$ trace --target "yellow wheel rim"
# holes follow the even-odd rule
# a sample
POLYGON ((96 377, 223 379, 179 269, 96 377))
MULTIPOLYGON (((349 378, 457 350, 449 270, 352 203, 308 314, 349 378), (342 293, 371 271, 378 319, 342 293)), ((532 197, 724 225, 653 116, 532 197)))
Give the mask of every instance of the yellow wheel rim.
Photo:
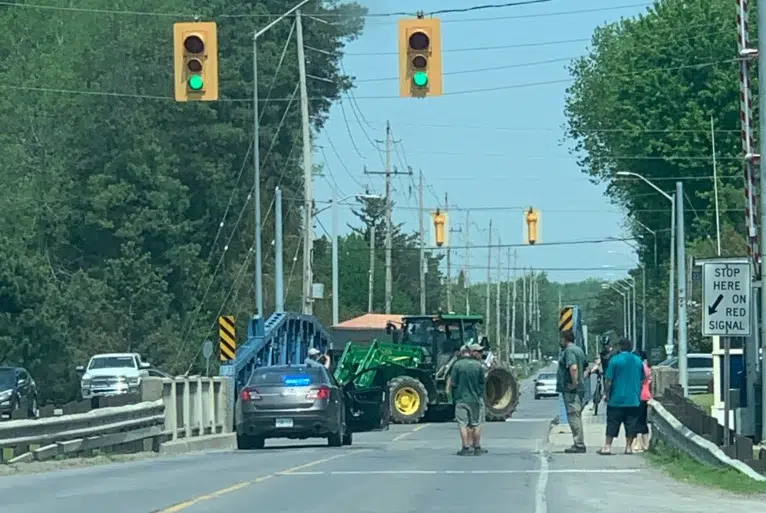
POLYGON ((410 387, 403 387, 396 392, 394 399, 394 404, 396 409, 400 414, 407 415, 411 415, 417 412, 420 406, 420 397, 417 391, 410 387))

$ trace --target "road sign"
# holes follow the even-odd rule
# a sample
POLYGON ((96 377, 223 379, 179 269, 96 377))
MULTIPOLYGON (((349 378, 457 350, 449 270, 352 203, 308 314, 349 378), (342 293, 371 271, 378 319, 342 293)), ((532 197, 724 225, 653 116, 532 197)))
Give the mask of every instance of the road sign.
POLYGON ((202 354, 205 359, 207 359, 211 358, 213 351, 213 342, 209 340, 206 340, 203 344, 202 350, 202 354))
POLYGON ((702 305, 703 313, 702 336, 721 336, 725 337, 738 336, 749 336, 751 332, 751 272, 750 265, 745 259, 738 258, 734 259, 722 259, 703 263, 704 281, 704 300, 702 305))

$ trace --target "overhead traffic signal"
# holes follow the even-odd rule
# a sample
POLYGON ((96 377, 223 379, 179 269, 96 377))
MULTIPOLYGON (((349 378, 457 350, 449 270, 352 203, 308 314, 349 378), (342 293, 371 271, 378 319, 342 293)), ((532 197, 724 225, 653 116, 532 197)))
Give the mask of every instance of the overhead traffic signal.
POLYGON ((443 95, 443 89, 440 20, 436 18, 425 18, 420 17, 413 19, 399 19, 399 38, 400 96, 420 98, 443 95))
POLYGON ((215 22, 180 22, 174 24, 174 72, 175 80, 174 85, 176 101, 182 102, 195 101, 217 101, 219 96, 218 85, 218 60, 217 27, 215 22))
POLYGON ((433 224, 434 228, 434 235, 435 243, 437 247, 442 247, 446 242, 446 235, 447 217, 446 213, 442 213, 438 208, 432 215, 433 224))
POLYGON ((525 232, 525 239, 527 244, 533 245, 537 243, 539 239, 538 234, 539 236, 540 215, 539 211, 531 207, 525 212, 526 229, 525 232))

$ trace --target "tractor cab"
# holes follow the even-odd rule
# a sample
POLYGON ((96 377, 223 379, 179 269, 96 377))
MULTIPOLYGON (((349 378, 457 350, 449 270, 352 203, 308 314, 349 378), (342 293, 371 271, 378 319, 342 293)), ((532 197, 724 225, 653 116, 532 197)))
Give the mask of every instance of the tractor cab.
MULTIPOLYGON (((403 316, 400 329, 392 323, 388 323, 386 330, 393 338, 394 343, 421 347, 426 355, 426 362, 434 367, 437 372, 445 367, 457 354, 462 346, 471 339, 479 341, 478 325, 483 322, 483 317, 479 315, 440 314, 425 316, 403 316)), ((482 341, 486 344, 486 338, 482 341)))

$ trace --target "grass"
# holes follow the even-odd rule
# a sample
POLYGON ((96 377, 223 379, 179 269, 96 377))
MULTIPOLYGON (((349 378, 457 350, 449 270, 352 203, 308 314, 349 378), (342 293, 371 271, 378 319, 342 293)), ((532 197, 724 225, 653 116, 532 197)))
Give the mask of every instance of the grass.
POLYGON ((672 477, 680 481, 700 486, 716 488, 743 495, 755 495, 766 494, 766 482, 758 482, 752 480, 743 474, 731 468, 718 468, 700 463, 684 453, 664 445, 659 441, 655 449, 645 454, 649 461, 659 467, 672 477))
POLYGON ((710 414, 711 409, 714 403, 714 396, 711 392, 711 394, 698 394, 690 395, 690 399, 696 404, 704 408, 710 414))

